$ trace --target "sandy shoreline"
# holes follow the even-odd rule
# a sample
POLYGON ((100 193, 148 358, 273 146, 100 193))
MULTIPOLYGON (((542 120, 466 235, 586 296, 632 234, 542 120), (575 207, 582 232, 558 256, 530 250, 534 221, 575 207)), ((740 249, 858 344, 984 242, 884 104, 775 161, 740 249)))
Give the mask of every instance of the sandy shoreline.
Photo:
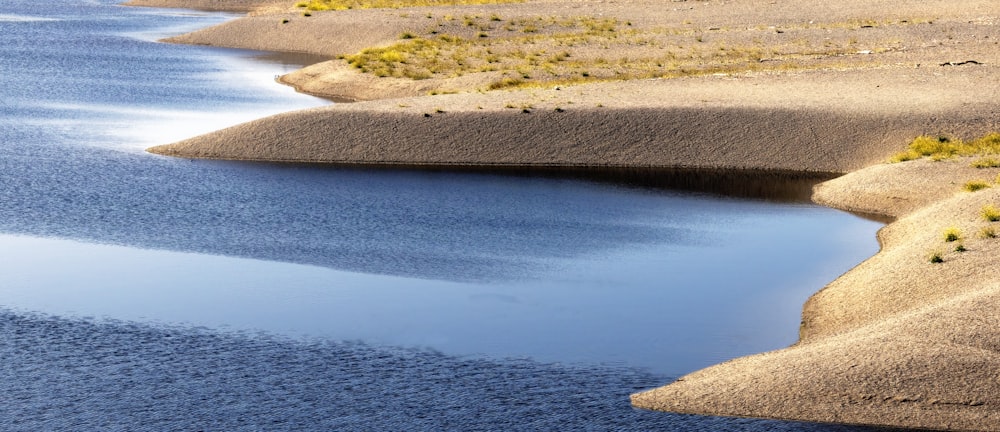
POLYGON ((182 157, 309 162, 427 165, 512 165, 615 166, 790 170, 845 173, 882 161, 913 137, 931 131, 978 135, 1000 128, 998 120, 983 121, 982 113, 995 107, 967 102, 981 89, 1000 88, 988 73, 978 77, 960 73, 934 77, 935 85, 946 86, 981 78, 967 94, 954 93, 930 103, 919 93, 906 100, 899 97, 906 89, 886 81, 885 85, 864 84, 868 74, 814 72, 776 79, 708 77, 583 85, 558 90, 546 89, 426 96, 337 105, 275 116, 151 150, 156 153, 182 157), (840 92, 840 107, 829 107, 822 98, 832 92, 840 92), (823 79, 824 92, 811 83, 823 79), (845 91, 864 86, 865 92, 845 91), (755 81, 767 82, 758 88, 755 81))
MULTIPOLYGON (((1000 205, 1000 184, 971 194, 961 189, 966 180, 982 179, 993 185, 1000 168, 972 168, 972 157, 883 163, 921 133, 970 138, 1000 129, 1000 17, 991 1, 808 1, 789 4, 756 0, 671 2, 539 0, 516 5, 323 12, 306 17, 289 2, 240 0, 133 0, 132 4, 251 12, 252 16, 175 38, 171 42, 311 53, 329 56, 352 55, 368 47, 397 46, 403 33, 423 37, 429 23, 457 34, 480 25, 480 39, 497 38, 501 28, 486 21, 507 22, 507 36, 523 41, 524 20, 538 16, 564 26, 593 25, 575 15, 615 17, 614 34, 585 34, 569 56, 516 72, 530 80, 551 79, 526 87, 485 91, 510 71, 461 72, 464 65, 450 65, 451 75, 419 80, 362 73, 344 60, 331 60, 282 77, 282 81, 308 93, 365 100, 269 117, 149 151, 178 157, 273 161, 442 166, 671 167, 851 173, 816 187, 814 200, 828 206, 897 218, 878 233, 883 250, 816 293, 805 305, 799 343, 786 349, 733 360, 689 375, 664 387, 633 395, 634 406, 675 412, 969 431, 1000 430, 1000 276, 993 259, 1000 253, 1000 240, 982 233, 999 229, 980 214, 987 205, 1000 205), (679 76, 575 83, 564 80, 582 63, 591 74, 629 74, 628 67, 675 43, 696 61, 678 66, 679 76), (941 234, 952 227, 962 232, 960 242, 945 242, 941 234), (746 52, 763 57, 751 63, 731 63, 746 52), (691 73, 690 67, 705 64, 724 72, 691 73), (931 263, 929 255, 938 254, 944 262, 931 263)), ((558 35, 540 25, 538 42, 551 52, 558 35)))

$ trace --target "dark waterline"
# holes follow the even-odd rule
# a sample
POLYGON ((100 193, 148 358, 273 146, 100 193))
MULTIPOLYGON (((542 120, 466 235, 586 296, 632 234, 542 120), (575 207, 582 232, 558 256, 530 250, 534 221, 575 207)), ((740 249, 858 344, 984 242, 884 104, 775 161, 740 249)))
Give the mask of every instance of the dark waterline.
POLYGON ((730 198, 736 198, 778 203, 801 204, 811 204, 812 189, 818 183, 838 177, 838 173, 761 170, 729 170, 682 168, 650 168, 547 166, 439 166, 389 165, 334 165, 318 163, 275 163, 275 165, 366 170, 407 170, 421 172, 467 173, 499 175, 524 178, 567 179, 613 185, 618 187, 672 191, 681 191, 730 198))
POLYGON ((474 173, 309 167, 178 160, 144 154, 142 148, 273 113, 327 103, 272 84, 272 77, 315 59, 151 43, 159 37, 222 21, 224 15, 118 7, 108 0, 59 0, 40 11, 35 2, 12 0, 0 6, 0 282, 4 401, 0 406, 0 426, 6 430, 387 430, 590 430, 859 431, 867 428, 672 415, 631 410, 626 396, 633 391, 664 384, 679 373, 747 353, 780 347, 794 340, 796 314, 804 297, 872 252, 874 224, 801 202, 806 182, 774 195, 755 176, 733 179, 630 171, 596 178, 590 173, 474 173), (769 254, 782 254, 800 273, 772 269, 769 254), (807 237, 810 245, 792 240, 763 251, 774 239, 807 237), (717 198, 722 183, 727 194, 754 199, 717 198))

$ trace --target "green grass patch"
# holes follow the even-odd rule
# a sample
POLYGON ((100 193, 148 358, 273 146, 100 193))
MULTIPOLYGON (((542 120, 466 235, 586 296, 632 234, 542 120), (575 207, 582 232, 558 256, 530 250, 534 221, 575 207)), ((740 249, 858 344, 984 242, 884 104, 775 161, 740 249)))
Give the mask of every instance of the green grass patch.
MULTIPOLYGON (((891 157, 888 162, 895 163, 929 157, 935 160, 943 160, 958 156, 966 156, 1000 154, 1000 133, 993 132, 971 141, 965 141, 943 136, 934 137, 925 135, 915 138, 909 145, 907 150, 891 157)), ((991 157, 985 157, 973 162, 973 166, 979 168, 1000 167, 1000 161, 991 157)))

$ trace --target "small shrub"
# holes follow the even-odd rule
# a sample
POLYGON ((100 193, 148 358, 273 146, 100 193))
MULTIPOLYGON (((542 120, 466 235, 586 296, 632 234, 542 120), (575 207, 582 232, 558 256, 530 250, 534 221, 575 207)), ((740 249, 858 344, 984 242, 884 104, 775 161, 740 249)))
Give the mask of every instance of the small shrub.
POLYGON ((991 187, 991 183, 981 180, 974 180, 966 182, 963 186, 963 190, 970 192, 975 192, 981 190, 986 189, 991 187))
POLYGON ((953 227, 951 227, 944 230, 943 236, 945 242, 953 242, 961 239, 962 238, 960 229, 953 227))
POLYGON ((995 222, 1000 221, 1000 209, 991 204, 984 206, 981 210, 981 214, 983 218, 987 221, 991 222, 995 222))
POLYGON ((400 35, 400 39, 414 39, 416 36, 412 33, 408 32, 404 32, 404 33, 400 35))
POLYGON ((959 253, 968 251, 967 250, 966 248, 963 244, 959 244, 955 247, 954 251, 959 253))

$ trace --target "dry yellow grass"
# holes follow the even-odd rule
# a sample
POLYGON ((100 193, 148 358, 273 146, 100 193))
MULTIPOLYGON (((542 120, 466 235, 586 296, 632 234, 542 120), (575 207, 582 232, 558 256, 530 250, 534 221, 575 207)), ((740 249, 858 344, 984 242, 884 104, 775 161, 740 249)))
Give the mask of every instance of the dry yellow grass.
POLYGON ((452 6, 489 4, 518 3, 525 0, 308 0, 299 2, 294 6, 314 11, 339 10, 362 9, 419 7, 426 6, 452 6))
POLYGON ((853 35, 818 36, 833 30, 916 25, 920 20, 820 22, 786 26, 781 32, 789 37, 776 38, 773 30, 753 28, 745 29, 685 25, 637 28, 630 21, 611 18, 544 16, 508 19, 497 14, 434 17, 423 32, 404 32, 401 41, 391 45, 364 49, 359 53, 341 56, 360 71, 378 76, 413 79, 448 78, 478 73, 493 73, 500 76, 487 85, 489 89, 577 84, 586 82, 677 77, 700 75, 848 67, 845 57, 855 55, 861 47, 867 47, 866 52, 889 52, 901 46, 901 41, 892 37, 874 38, 861 42, 853 35))

